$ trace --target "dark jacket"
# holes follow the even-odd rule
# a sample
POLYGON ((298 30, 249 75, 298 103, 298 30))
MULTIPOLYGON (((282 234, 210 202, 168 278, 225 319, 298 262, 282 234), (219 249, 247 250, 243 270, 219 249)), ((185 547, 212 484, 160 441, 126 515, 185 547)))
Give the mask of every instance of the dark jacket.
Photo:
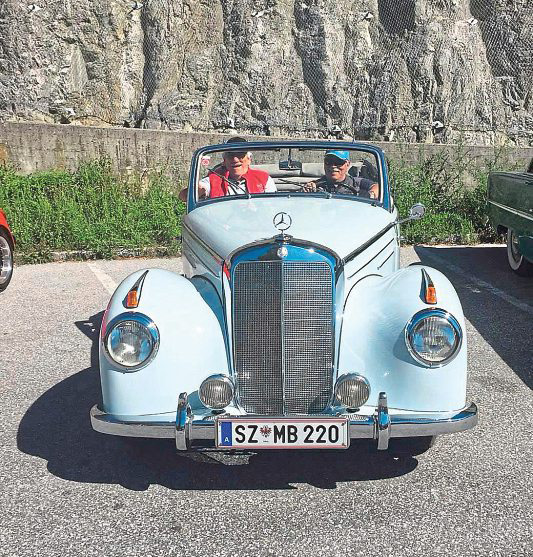
POLYGON ((375 182, 369 179, 360 177, 355 177, 347 175, 342 183, 327 182, 328 181, 325 175, 315 181, 317 188, 333 193, 353 195, 369 198, 370 196, 368 192, 371 187, 375 182))

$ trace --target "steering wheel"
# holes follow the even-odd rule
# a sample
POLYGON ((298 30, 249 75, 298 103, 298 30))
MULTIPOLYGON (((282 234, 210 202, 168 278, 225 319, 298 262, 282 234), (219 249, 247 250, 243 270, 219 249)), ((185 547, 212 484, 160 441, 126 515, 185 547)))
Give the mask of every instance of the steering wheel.
MULTIPOLYGON (((368 198, 370 199, 370 195, 368 191, 357 189, 353 186, 344 183, 342 186, 343 187, 349 190, 355 195, 359 197, 368 198)), ((329 193, 327 189, 323 186, 321 185, 317 185, 316 187, 316 191, 322 191, 324 192, 329 193)), ((303 190, 303 185, 302 188, 303 190)))

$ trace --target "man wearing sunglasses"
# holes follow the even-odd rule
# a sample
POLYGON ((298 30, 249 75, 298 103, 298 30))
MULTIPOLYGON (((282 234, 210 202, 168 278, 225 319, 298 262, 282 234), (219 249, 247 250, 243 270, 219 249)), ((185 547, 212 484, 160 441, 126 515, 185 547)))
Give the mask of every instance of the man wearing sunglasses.
POLYGON ((324 175, 317 180, 306 183, 302 189, 307 192, 315 192, 318 190, 326 191, 332 193, 355 195, 366 198, 379 199, 379 185, 371 179, 351 176, 348 171, 350 167, 349 151, 339 150, 330 150, 325 153, 324 162, 324 175))
MULTIPOLYGON (((220 197, 230 195, 276 192, 277 188, 273 180, 267 172, 251 168, 251 152, 245 151, 228 151, 223 153, 223 162, 209 170, 208 176, 199 181, 198 188, 198 195, 199 199, 220 197)), ((245 143, 246 139, 239 137, 233 137, 226 141, 226 144, 245 143)), ((184 202, 187 198, 187 189, 180 191, 179 198, 184 202)))

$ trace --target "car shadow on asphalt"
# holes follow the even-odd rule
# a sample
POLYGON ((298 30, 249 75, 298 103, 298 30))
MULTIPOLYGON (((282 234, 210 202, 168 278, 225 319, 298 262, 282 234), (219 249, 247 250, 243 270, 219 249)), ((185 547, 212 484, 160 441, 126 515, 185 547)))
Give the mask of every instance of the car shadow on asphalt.
POLYGON ((177 453, 173 440, 159 439, 124 438, 97 433, 91 427, 89 415, 90 408, 101 399, 98 369, 98 335, 103 311, 75 325, 92 340, 91 367, 78 372, 57 384, 36 400, 27 411, 20 423, 17 437, 18 447, 23 452, 46 460, 51 473, 63 479, 79 482, 118 484, 132 490, 145 490, 155 483, 176 490, 244 490, 295 489, 294 484, 302 483, 325 489, 335 488, 338 482, 379 480, 403 475, 415 470, 419 461, 411 455, 399 457, 385 451, 376 451, 374 443, 364 440, 353 442, 349 450, 341 451, 313 451, 305 450, 228 453, 216 451, 193 453, 177 453))
MULTIPOLYGON (((473 247, 437 248, 417 246, 415 250, 422 263, 439 270, 451 280, 459 295, 465 316, 478 332, 500 357, 529 388, 533 390, 533 352, 531 344, 531 313, 511 304, 508 300, 531 306, 533 298, 533 279, 518 276, 509 269, 507 262, 506 248, 501 246, 489 247, 473 247)), ((497 377, 490 377, 491 382, 497 381, 497 377)))

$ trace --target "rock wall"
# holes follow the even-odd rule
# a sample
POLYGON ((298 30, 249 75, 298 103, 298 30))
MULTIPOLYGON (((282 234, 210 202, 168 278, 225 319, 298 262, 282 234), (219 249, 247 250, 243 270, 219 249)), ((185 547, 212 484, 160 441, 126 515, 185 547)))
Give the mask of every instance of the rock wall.
POLYGON ((418 142, 533 145, 533 0, 259 0, 251 4, 245 0, 55 0, 27 2, 0 0, 0 119, 9 120, 210 132, 236 132, 269 135, 290 135, 418 142))

